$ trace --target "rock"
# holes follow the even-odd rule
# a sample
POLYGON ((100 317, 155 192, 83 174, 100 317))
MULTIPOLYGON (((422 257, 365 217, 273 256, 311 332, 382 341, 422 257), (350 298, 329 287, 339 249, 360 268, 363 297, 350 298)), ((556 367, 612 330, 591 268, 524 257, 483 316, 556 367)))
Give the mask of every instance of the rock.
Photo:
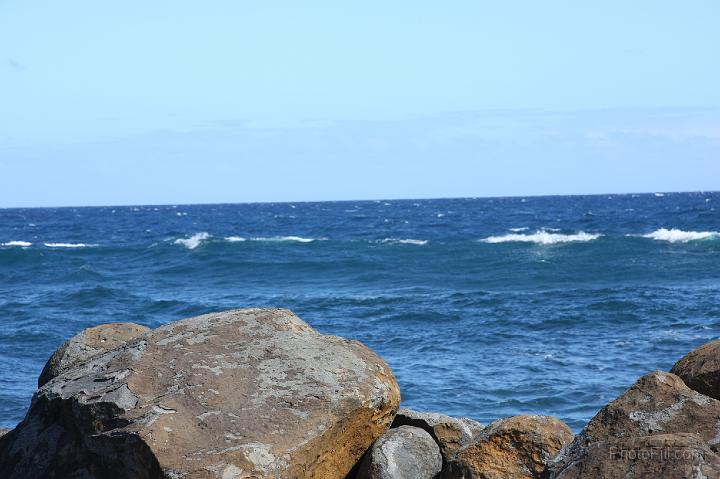
POLYGON ((3 436, 11 431, 11 429, 5 428, 0 428, 0 437, 3 436))
POLYGON ((655 371, 642 377, 622 395, 599 411, 576 440, 589 440, 594 441, 625 437, 637 437, 654 434, 683 433, 694 433, 712 444, 716 442, 716 426, 720 420, 720 401, 710 398, 688 388, 678 376, 670 373, 655 371))
POLYGON ((387 431, 375 442, 364 458, 358 472, 357 479, 432 479, 442 470, 442 460, 439 447, 427 431, 419 428, 408 426, 401 426, 387 431))
POLYGON ((656 371, 642 377, 622 395, 601 409, 581 433, 576 436, 572 444, 548 466, 547 477, 556 477, 573 463, 584 463, 586 455, 592 452, 595 443, 634 439, 653 435, 694 434, 713 449, 717 447, 720 437, 717 428, 720 423, 720 402, 690 389, 678 376, 670 373, 656 371))
POLYGON ((672 373, 680 377, 688 387, 707 396, 720 400, 720 340, 716 340, 702 346, 686 355, 675 364, 671 370, 672 373))
POLYGON ((79 363, 83 362, 97 355, 114 349, 126 342, 151 330, 149 328, 133 323, 108 323, 85 329, 61 345, 53 354, 47 362, 38 379, 39 388, 55 377, 79 363))
POLYGON ((573 433, 565 423, 555 417, 532 415, 525 415, 506 418, 493 422, 481 432, 477 441, 459 451, 449 463, 442 477, 448 479, 522 479, 539 478, 548 462, 565 446, 572 442, 573 433))
POLYGON ((450 458, 461 448, 471 443, 473 439, 483 430, 484 426, 480 423, 468 418, 457 418, 437 413, 412 411, 411 409, 401 408, 397 413, 391 427, 411 426, 420 428, 428 432, 439 446, 444 460, 450 458))
POLYGON ((168 324, 66 370, 36 392, 26 417, 13 432, 0 438, 0 477, 28 479, 70 477, 158 479, 171 478, 344 478, 377 438, 388 428, 399 405, 399 391, 391 370, 379 357, 359 342, 320 334, 286 309, 246 309, 205 315, 168 324))
POLYGON ((656 434, 649 436, 645 436, 592 443, 578 460, 567 464, 565 468, 551 477, 555 479, 638 478, 693 479, 720 478, 720 458, 705 443, 699 436, 691 434, 656 434))

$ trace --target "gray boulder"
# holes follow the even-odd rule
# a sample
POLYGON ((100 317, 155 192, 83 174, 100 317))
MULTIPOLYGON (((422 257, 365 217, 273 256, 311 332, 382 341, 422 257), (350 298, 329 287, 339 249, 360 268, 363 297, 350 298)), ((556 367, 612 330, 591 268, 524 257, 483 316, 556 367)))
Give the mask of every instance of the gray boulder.
POLYGON ((344 478, 378 437, 390 426, 400 400, 397 384, 389 367, 374 353, 358 342, 320 334, 286 309, 249 309, 204 315, 165 325, 67 369, 37 390, 25 419, 10 433, 0 438, 0 477, 8 479, 73 478, 115 479, 206 478, 344 478))
POLYGON ((433 479, 442 469, 442 460, 439 448, 429 433, 419 428, 408 426, 400 426, 384 433, 373 445, 364 458, 358 472, 357 479, 433 479))
POLYGON ((448 460, 459 450, 472 442, 484 428, 482 424, 472 419, 451 417, 443 414, 428 412, 419 412, 402 407, 397 413, 391 427, 410 426, 421 428, 429 433, 439 446, 444 460, 448 460))

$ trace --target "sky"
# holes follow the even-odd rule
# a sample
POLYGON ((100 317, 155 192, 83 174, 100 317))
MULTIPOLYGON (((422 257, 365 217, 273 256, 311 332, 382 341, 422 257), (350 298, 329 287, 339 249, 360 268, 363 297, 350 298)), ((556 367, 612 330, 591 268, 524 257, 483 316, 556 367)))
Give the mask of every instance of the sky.
POLYGON ((683 2, 656 0, 585 2, 549 0, 543 1, 352 2, 219 0, 204 2, 127 0, 123 2, 0 0, 0 207, 325 200, 716 190, 720 188, 720 6, 716 0, 683 2))

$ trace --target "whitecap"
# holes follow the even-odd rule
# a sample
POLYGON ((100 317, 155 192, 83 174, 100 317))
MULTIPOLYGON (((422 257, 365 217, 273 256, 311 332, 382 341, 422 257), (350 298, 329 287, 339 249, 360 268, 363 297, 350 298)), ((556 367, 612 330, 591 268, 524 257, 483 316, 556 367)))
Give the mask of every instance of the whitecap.
POLYGON ((92 247, 99 246, 96 244, 74 243, 44 243, 45 247, 56 248, 77 248, 92 247))
POLYGON ((194 249, 198 247, 202 242, 210 237, 209 233, 205 232, 201 232, 195 234, 188 238, 180 238, 175 240, 173 244, 179 244, 184 246, 189 249, 194 249))
POLYGON ((445 216, 445 214, 443 213, 437 213, 436 217, 437 216, 439 218, 441 218, 445 216))
POLYGON ((420 245, 424 245, 428 243, 428 240, 410 239, 387 238, 380 240, 381 243, 403 244, 420 245))
POLYGON ((228 236, 230 237, 225 237, 224 239, 229 242, 242 242, 246 241, 246 238, 237 236, 228 236))
POLYGON ((0 244, 0 246, 11 247, 21 247, 26 248, 24 247, 29 247, 33 244, 30 242, 24 241, 20 241, 12 240, 14 241, 10 241, 0 244))
POLYGON ((509 231, 517 233, 519 232, 526 231, 530 228, 527 227, 519 227, 515 228, 509 228, 509 231))
POLYGON ((673 228, 669 230, 665 228, 661 228, 648 234, 642 235, 642 237, 660 241, 677 242, 684 242, 711 239, 720 237, 720 232, 705 231, 701 232, 693 231, 685 231, 673 228))
POLYGON ((516 242, 529 242, 546 245, 559 243, 576 242, 585 242, 594 240, 599 238, 603 235, 587 233, 582 231, 574 234, 570 234, 550 233, 546 231, 538 231, 532 234, 508 234, 500 236, 491 236, 480 241, 493 244, 497 243, 516 242))
POLYGON ((654 193, 654 196, 657 197, 663 197, 666 195, 663 193, 654 193))
POLYGON ((252 238, 252 241, 280 242, 294 242, 307 243, 315 241, 323 241, 328 239, 326 238, 308 238, 296 236, 276 236, 274 237, 258 237, 252 238))

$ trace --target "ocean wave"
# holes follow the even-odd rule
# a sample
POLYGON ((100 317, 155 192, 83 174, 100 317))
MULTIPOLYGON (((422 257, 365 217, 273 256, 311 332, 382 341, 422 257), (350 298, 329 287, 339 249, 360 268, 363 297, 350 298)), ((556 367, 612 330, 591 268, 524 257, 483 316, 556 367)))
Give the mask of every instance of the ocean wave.
POLYGON ((523 232, 521 231, 526 231, 530 228, 526 227, 518 227, 516 228, 509 228, 509 231, 516 233, 523 232))
POLYGON ((230 242, 242 242, 246 241, 246 238, 237 236, 228 236, 230 237, 225 237, 224 240, 230 242))
POLYGON ((3 243, 1 243, 0 246, 9 247, 29 247, 33 244, 30 242, 24 241, 20 241, 12 240, 14 241, 10 241, 3 243))
POLYGON ((491 236, 480 241, 493 244, 497 243, 516 242, 529 242, 546 245, 552 244, 572 242, 585 242, 595 240, 601 237, 601 234, 592 234, 581 231, 574 234, 570 234, 550 233, 542 230, 531 234, 518 234, 516 233, 499 236, 491 236))
POLYGON ((308 238, 296 236, 276 236, 274 237, 255 237, 250 239, 253 241, 278 242, 294 242, 307 243, 315 241, 324 241, 328 239, 323 237, 319 238, 308 238))
POLYGON ((404 244, 420 245, 424 245, 428 243, 428 240, 410 239, 385 238, 385 239, 380 240, 381 243, 404 244))
POLYGON ((173 244, 178 244, 182 245, 191 250, 196 248, 202 244, 202 242, 210 238, 209 233, 205 232, 201 232, 195 234, 188 238, 180 238, 175 240, 173 244))
POLYGON ((76 248, 95 247, 99 245, 95 244, 75 243, 44 243, 45 246, 51 248, 76 248))
POLYGON ((642 237, 660 241, 675 242, 685 242, 718 238, 720 237, 720 232, 704 231, 705 232, 689 231, 685 231, 673 228, 672 229, 661 228, 648 234, 642 235, 642 237))

